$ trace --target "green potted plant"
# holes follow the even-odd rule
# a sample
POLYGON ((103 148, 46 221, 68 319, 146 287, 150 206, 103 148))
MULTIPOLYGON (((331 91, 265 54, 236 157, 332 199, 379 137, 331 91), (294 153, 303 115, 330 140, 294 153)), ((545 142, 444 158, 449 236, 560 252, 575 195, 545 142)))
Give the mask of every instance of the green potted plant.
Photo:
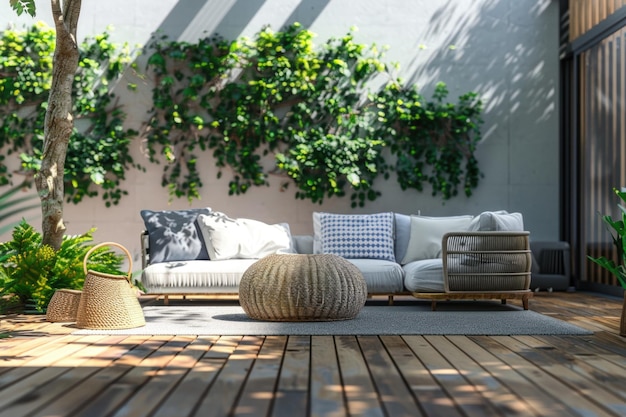
MULTIPOLYGON (((607 258, 603 256, 596 258, 588 256, 588 259, 601 266, 615 276, 622 288, 626 290, 626 252, 625 253, 626 243, 626 208, 623 204, 618 204, 621 214, 621 219, 616 220, 609 215, 603 215, 602 219, 609 228, 613 242, 617 249, 619 258, 619 263, 607 258)), ((620 325, 620 336, 626 336, 626 291, 624 292, 624 302, 622 310, 620 325)), ((626 193, 615 188, 613 190, 618 197, 626 204, 626 193)))

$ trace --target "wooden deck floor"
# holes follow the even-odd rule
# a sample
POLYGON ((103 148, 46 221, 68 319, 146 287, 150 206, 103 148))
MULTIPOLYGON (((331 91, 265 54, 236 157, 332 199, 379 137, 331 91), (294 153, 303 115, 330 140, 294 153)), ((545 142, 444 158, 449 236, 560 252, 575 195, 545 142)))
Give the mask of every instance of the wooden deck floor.
POLYGON ((281 417, 328 416, 619 416, 626 416, 626 338, 619 337, 617 328, 622 301, 583 293, 539 293, 530 303, 531 310, 551 315, 595 331, 594 336, 333 336, 201 337, 179 336, 72 336, 69 329, 59 324, 50 324, 35 316, 1 317, 2 330, 11 330, 12 337, 0 339, 0 417, 43 416, 168 416, 277 416, 281 417))

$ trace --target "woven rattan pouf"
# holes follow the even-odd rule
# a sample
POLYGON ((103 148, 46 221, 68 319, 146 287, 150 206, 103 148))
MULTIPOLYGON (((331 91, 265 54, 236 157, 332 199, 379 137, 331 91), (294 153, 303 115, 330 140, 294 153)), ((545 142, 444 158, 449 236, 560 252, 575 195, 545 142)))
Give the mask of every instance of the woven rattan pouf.
POLYGON ((242 277, 239 288, 239 301, 246 314, 253 319, 271 321, 325 321, 354 319, 365 304, 367 294, 366 283, 360 271, 352 263, 336 255, 324 254, 307 255, 303 254, 274 254, 261 259, 249 267, 242 277))

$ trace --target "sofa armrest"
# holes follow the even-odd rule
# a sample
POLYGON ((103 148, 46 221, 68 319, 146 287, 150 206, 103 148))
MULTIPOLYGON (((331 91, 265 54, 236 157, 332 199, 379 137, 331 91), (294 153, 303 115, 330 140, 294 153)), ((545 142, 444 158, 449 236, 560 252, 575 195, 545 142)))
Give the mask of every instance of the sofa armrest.
POLYGON ((142 265, 142 270, 146 268, 148 266, 149 256, 149 236, 147 231, 144 229, 141 233, 140 238, 141 259, 142 265))
POLYGON ((453 232, 445 234, 442 240, 442 254, 444 281, 444 291, 449 292, 463 292, 525 291, 529 290, 531 279, 531 254, 529 242, 529 232, 525 231, 516 232, 502 231, 478 231, 474 232, 453 232))

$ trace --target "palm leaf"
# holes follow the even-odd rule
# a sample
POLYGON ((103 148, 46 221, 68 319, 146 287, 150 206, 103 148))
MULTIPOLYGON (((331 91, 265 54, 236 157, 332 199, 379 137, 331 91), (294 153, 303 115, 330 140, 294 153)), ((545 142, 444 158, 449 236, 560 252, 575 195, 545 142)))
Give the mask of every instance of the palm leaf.
POLYGON ((37 199, 36 195, 30 195, 17 198, 13 198, 16 194, 29 185, 26 181, 22 184, 14 186, 0 194, 0 234, 4 234, 13 228, 18 223, 16 222, 6 224, 2 224, 3 221, 15 215, 40 206, 39 202, 25 205, 22 204, 37 199))

